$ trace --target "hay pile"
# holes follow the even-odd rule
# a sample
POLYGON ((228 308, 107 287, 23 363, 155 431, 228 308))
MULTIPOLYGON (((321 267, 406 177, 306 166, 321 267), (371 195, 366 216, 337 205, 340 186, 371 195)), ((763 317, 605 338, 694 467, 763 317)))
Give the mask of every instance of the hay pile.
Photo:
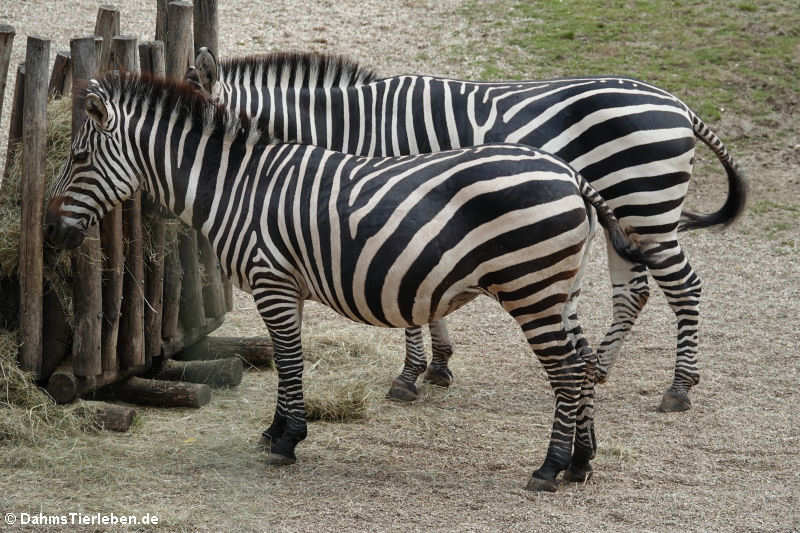
POLYGON ((0 445, 20 445, 33 446, 44 443, 48 439, 59 438, 94 428, 92 422, 87 413, 78 411, 78 405, 66 407, 57 405, 47 393, 36 385, 31 374, 20 369, 17 362, 18 346, 16 333, 0 330, 0 445))
POLYGON ((347 422, 365 418, 373 395, 368 387, 375 381, 365 372, 375 363, 380 346, 373 340, 356 335, 354 331, 341 330, 322 334, 310 335, 304 349, 304 357, 307 366, 304 395, 307 421, 347 422))

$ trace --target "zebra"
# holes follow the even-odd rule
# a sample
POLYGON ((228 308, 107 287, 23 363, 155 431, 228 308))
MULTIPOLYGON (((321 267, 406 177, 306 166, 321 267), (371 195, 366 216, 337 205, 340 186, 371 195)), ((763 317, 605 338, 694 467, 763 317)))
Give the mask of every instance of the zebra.
MULTIPOLYGON (((331 56, 277 53, 218 61, 208 49, 202 49, 187 77, 202 93, 248 115, 268 117, 269 130, 279 138, 313 143, 335 150, 366 156, 392 156, 439 151, 491 142, 514 142, 540 148, 559 156, 590 181, 622 221, 640 235, 659 244, 662 262, 650 268, 619 256, 609 244, 608 259, 612 286, 613 320, 598 350, 598 380, 605 381, 624 341, 649 297, 648 270, 664 293, 677 319, 677 351, 672 385, 664 392, 659 411, 681 411, 691 408, 689 391, 700 379, 697 361, 699 306, 702 283, 677 239, 680 231, 730 224, 745 210, 748 183, 718 136, 682 100, 652 85, 627 77, 582 77, 538 81, 472 82, 427 76, 406 75, 382 78, 352 62, 331 56), (682 210, 692 172, 696 138, 711 148, 726 171, 729 193, 721 209, 704 216, 682 210)), ((394 381, 389 395, 409 399, 417 397, 414 383, 426 364, 420 330, 407 331, 407 358, 402 374, 394 381)), ((443 321, 431 324, 433 359, 425 379, 447 386, 452 378, 447 362, 453 350, 443 321)), ((580 284, 579 279, 570 303, 570 313, 575 316, 580 284)), ((577 342, 586 345, 580 330, 575 331, 577 342)))
POLYGON ((567 332, 566 301, 596 220, 605 226, 618 253, 632 260, 644 261, 640 246, 625 233, 611 211, 588 182, 558 158, 526 146, 499 144, 397 158, 366 158, 302 144, 276 142, 262 124, 237 115, 197 94, 186 84, 127 73, 110 73, 100 80, 90 80, 85 99, 87 119, 72 143, 70 155, 53 187, 45 219, 45 238, 57 248, 74 248, 83 241, 87 228, 141 187, 160 205, 207 236, 224 270, 241 289, 251 292, 272 339, 279 380, 274 420, 264 433, 270 442, 269 464, 294 464, 296 445, 307 436, 302 384, 303 362, 300 331, 304 300, 317 300, 354 321, 385 327, 412 327, 439 319, 481 294, 492 296, 515 318, 547 373, 554 392, 555 411, 550 442, 543 465, 532 474, 527 489, 556 491, 556 476, 563 470, 568 481, 587 480, 596 448, 593 413, 593 353, 577 350, 567 332))

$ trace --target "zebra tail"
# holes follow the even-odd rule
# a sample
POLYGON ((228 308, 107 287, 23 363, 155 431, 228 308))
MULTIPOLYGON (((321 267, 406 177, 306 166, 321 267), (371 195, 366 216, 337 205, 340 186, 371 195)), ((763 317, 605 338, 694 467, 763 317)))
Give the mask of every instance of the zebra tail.
POLYGON ((577 177, 580 191, 585 200, 595 208, 600 225, 608 232, 608 236, 613 247, 619 255, 630 262, 637 263, 647 263, 644 252, 635 237, 624 229, 610 207, 594 188, 579 173, 577 177))
POLYGON ((718 225, 726 227, 731 224, 741 215, 745 208, 748 192, 748 186, 746 178, 741 171, 718 136, 695 114, 691 111, 694 134, 701 140, 716 154, 727 174, 729 191, 725 203, 718 211, 705 215, 684 211, 679 222, 678 231, 684 231, 698 229, 718 225))

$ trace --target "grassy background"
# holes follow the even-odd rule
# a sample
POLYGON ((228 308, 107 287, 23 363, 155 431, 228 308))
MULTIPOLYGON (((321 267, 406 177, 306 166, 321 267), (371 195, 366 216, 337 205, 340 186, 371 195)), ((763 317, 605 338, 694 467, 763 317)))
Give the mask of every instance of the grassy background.
POLYGON ((480 79, 529 79, 567 76, 615 74, 635 77, 667 89, 680 96, 708 122, 718 121, 724 112, 745 113, 758 125, 784 133, 796 125, 779 122, 773 114, 797 105, 800 74, 798 63, 800 36, 800 8, 795 0, 772 0, 760 2, 664 0, 593 1, 587 0, 529 1, 503 0, 488 2, 471 0, 459 12, 471 22, 467 48, 451 49, 451 54, 478 68, 480 79))

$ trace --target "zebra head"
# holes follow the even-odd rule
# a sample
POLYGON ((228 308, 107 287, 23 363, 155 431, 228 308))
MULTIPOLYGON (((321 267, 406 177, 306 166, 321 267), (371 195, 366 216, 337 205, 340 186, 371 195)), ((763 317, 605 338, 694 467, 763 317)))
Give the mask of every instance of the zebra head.
POLYGON ((206 47, 201 47, 195 60, 195 64, 188 69, 183 80, 194 87, 200 94, 212 101, 217 102, 221 102, 221 84, 219 81, 219 71, 217 59, 211 50, 206 47))
POLYGON ((52 187, 45 219, 45 238, 54 247, 70 249, 75 248, 83 242, 88 228, 116 206, 130 197, 140 184, 137 172, 133 169, 129 158, 123 152, 120 106, 114 102, 108 88, 95 80, 91 80, 85 96, 85 108, 88 118, 74 138, 69 156, 58 178, 52 187))

